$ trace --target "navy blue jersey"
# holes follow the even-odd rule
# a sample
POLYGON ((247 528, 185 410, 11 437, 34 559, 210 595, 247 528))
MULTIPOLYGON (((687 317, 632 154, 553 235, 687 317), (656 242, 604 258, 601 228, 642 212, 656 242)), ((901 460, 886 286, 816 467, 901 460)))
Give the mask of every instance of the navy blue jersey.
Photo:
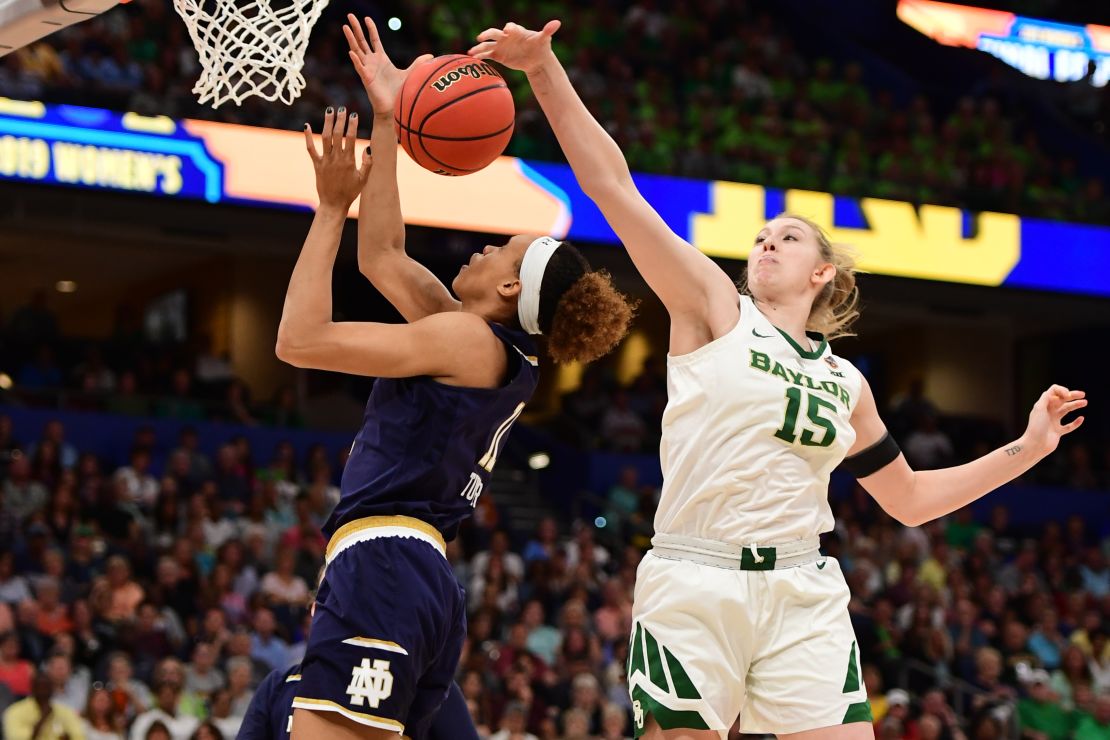
POLYGON ((299 665, 286 670, 274 670, 259 684, 251 700, 237 736, 237 740, 286 740, 290 739, 293 709, 292 703, 301 679, 299 665))
POLYGON ((330 538, 346 522, 370 516, 403 515, 419 519, 438 529, 448 541, 455 536, 459 523, 471 514, 495 464, 510 429, 537 387, 538 371, 534 345, 526 333, 490 323, 491 330, 505 344, 508 360, 506 380, 500 387, 489 389, 450 386, 426 377, 376 380, 368 401, 363 422, 342 475, 340 501, 322 531, 330 538))

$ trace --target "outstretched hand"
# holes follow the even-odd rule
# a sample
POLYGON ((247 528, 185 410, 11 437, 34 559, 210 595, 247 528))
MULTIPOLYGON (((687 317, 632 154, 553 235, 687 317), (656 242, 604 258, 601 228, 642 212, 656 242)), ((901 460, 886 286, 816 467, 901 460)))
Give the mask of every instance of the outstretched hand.
POLYGON ((1059 385, 1054 385, 1044 392, 1031 411, 1028 426, 1023 437, 1024 442, 1032 447, 1039 455, 1046 456, 1055 450, 1063 436, 1079 428, 1084 421, 1084 417, 1080 416, 1065 424, 1063 420, 1065 416, 1087 406, 1088 402, 1083 391, 1071 390, 1059 385))
POLYGON ((540 67, 551 53, 551 39, 561 26, 561 20, 551 20, 539 31, 533 31, 511 22, 506 24, 503 29, 489 28, 477 36, 479 43, 469 50, 469 54, 478 59, 492 59, 508 67, 530 73, 540 67))
POLYGON ((349 55, 367 93, 375 115, 387 115, 392 113, 396 98, 408 75, 415 66, 431 59, 432 55, 426 54, 419 57, 403 70, 396 67, 392 62, 382 46, 379 33, 373 20, 368 17, 364 18, 368 39, 354 14, 348 14, 348 24, 343 26, 343 31, 350 48, 349 55))
POLYGON ((316 186, 321 206, 339 207, 346 212, 360 193, 371 171, 372 159, 369 147, 364 152, 359 166, 355 162, 355 150, 357 146, 357 113, 351 113, 349 119, 343 107, 335 111, 330 106, 325 112, 323 127, 321 134, 323 154, 317 150, 310 124, 305 124, 304 131, 307 149, 316 173, 316 186))

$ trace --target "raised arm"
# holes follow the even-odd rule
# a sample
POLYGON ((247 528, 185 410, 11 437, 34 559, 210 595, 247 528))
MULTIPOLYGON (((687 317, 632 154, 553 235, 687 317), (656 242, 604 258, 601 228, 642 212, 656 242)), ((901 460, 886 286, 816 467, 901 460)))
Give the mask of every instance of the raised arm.
POLYGON ((329 107, 322 132, 323 154, 318 153, 308 124, 305 128, 306 144, 315 169, 320 204, 290 280, 277 336, 276 355, 293 366, 377 377, 431 376, 449 384, 479 387, 496 387, 508 363, 503 346, 480 316, 458 310, 431 315, 410 324, 390 324, 367 322, 333 322, 332 273, 348 209, 364 184, 372 166, 369 153, 365 154, 361 168, 354 167, 357 120, 353 113, 348 123, 343 108, 335 115, 329 107))
POLYGON ((675 234, 637 190, 622 151, 584 105, 551 47, 551 37, 559 29, 560 21, 551 21, 539 33, 509 22, 503 29, 488 29, 478 36, 479 44, 469 52, 477 58, 489 58, 526 73, 531 86, 584 192, 596 203, 622 242, 641 275, 666 306, 673 319, 684 315, 714 327, 723 321, 725 331, 735 323, 737 309, 736 286, 713 261, 675 234))
POLYGON ((354 15, 348 15, 348 25, 343 29, 350 48, 350 58, 363 83, 374 111, 371 145, 376 163, 363 189, 358 222, 358 261, 360 270, 403 316, 408 321, 415 321, 434 313, 458 310, 459 305, 439 279, 428 269, 408 256, 405 251, 405 232, 396 178, 398 149, 393 126, 394 106, 397 93, 412 68, 430 58, 428 54, 417 59, 406 70, 399 70, 392 63, 383 48, 375 25, 369 17, 365 18, 369 40, 354 15))
MULTIPOLYGON (((1020 438, 967 464, 938 470, 913 471, 902 454, 872 474, 860 478, 859 482, 888 514, 907 526, 917 526, 962 508, 1027 471, 1056 449, 1061 437, 1077 429, 1084 422, 1081 416, 1066 424, 1062 421, 1065 416, 1086 406, 1085 393, 1054 385, 1045 392, 1033 407, 1027 428, 1020 438)), ((884 439, 887 431, 880 417, 869 385, 864 381, 861 397, 852 417, 852 424, 857 433, 857 440, 848 457, 865 452, 884 439)))

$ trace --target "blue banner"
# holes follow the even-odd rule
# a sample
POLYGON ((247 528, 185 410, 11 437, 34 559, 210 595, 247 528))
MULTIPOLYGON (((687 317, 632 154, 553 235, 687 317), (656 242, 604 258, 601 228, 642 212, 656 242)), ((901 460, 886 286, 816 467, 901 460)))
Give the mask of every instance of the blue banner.
MULTIPOLYGON (((676 234, 712 257, 745 260, 764 221, 783 211, 804 215, 825 226, 834 241, 849 243, 858 251, 860 268, 877 274, 989 286, 1006 286, 1110 296, 1110 227, 1052 222, 993 212, 973 213, 950 207, 763 187, 759 185, 637 174, 634 183, 676 234)), ((293 208, 311 208, 317 200, 301 133, 189 120, 179 121, 70 106, 56 106, 0 98, 0 179, 143 193, 153 196, 293 208)), ((545 233, 596 244, 619 244, 617 237, 565 165, 503 157, 462 182, 429 174, 402 156, 398 176, 406 223, 500 234, 545 233)))
POLYGON ((214 203, 222 200, 223 166, 208 154, 203 141, 188 134, 171 119, 164 117, 145 117, 84 107, 5 101, 0 114, 0 177, 62 185, 103 188, 206 200, 214 203))

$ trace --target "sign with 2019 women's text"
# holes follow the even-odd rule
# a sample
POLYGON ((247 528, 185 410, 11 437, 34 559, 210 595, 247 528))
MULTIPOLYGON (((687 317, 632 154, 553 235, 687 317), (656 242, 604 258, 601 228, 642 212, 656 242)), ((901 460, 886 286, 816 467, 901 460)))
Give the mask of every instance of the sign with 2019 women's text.
MULTIPOLYGON (((785 210, 809 216, 829 229, 833 239, 856 247, 863 269, 879 274, 990 286, 1009 286, 1110 296, 1110 228, 1045 221, 999 213, 969 213, 956 208, 763 187, 759 185, 636 174, 636 185, 678 235, 712 257, 744 260, 763 221, 785 210)), ((300 133, 194 120, 181 120, 0 98, 0 179, 235 204, 308 209, 316 204, 313 172, 300 133)), ((431 174, 400 155, 398 177, 405 220, 409 224, 500 234, 538 233, 602 244, 620 243, 596 206, 583 194, 568 166, 503 156, 482 171, 459 179, 431 174)))

